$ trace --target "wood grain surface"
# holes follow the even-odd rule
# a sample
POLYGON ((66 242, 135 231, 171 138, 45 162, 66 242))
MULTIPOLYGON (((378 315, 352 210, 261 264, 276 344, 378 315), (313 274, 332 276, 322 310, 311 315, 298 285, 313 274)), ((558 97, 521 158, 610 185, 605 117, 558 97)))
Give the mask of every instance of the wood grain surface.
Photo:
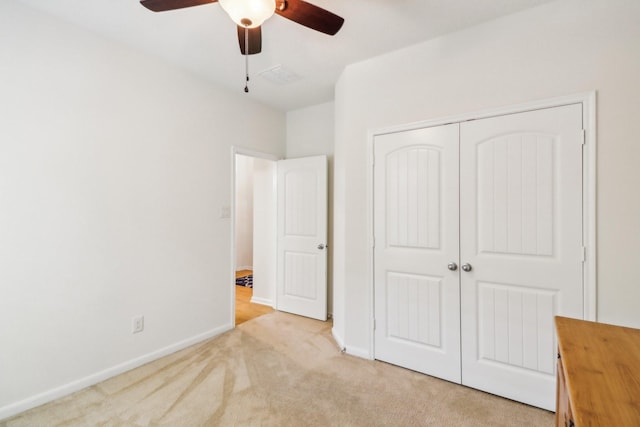
POLYGON ((563 372, 573 417, 576 427, 595 426, 640 426, 640 329, 635 329, 561 317, 556 317, 556 327, 563 372))

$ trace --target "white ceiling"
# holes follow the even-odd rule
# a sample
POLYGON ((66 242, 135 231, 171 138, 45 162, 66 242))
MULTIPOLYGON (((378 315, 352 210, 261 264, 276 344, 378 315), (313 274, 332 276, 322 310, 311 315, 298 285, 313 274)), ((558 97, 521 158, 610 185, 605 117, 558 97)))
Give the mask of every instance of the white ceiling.
POLYGON ((250 56, 249 65, 252 77, 249 94, 243 94, 245 58, 239 52, 235 25, 217 3, 155 14, 141 6, 137 0, 18 0, 33 7, 90 30, 165 59, 242 95, 284 111, 333 100, 333 87, 343 69, 347 65, 492 19, 551 1, 545 0, 313 0, 309 2, 333 12, 345 18, 345 24, 339 33, 333 37, 316 32, 276 15, 263 24, 263 44, 262 53, 250 56), (285 85, 274 84, 255 74, 278 65, 295 72, 301 79, 285 85))

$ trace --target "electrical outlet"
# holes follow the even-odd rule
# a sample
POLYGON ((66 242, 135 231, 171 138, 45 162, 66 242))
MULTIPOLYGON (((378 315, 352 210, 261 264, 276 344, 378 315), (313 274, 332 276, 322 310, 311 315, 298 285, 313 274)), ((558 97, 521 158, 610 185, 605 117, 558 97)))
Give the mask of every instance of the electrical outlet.
POLYGON ((132 322, 132 333, 139 333, 143 331, 144 329, 144 316, 140 315, 141 316, 137 316, 133 317, 132 322))

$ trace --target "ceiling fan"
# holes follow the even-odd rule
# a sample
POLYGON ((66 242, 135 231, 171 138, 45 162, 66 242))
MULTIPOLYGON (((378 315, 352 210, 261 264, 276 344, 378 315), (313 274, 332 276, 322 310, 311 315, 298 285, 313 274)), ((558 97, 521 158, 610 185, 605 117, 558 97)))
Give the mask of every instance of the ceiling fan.
POLYGON ((236 24, 238 29, 238 38, 241 52, 244 56, 261 53, 262 41, 261 26, 265 20, 269 18, 275 13, 306 27, 333 36, 339 31, 344 22, 343 18, 317 6, 302 0, 140 0, 141 4, 148 9, 155 12, 165 11, 218 2, 236 24))

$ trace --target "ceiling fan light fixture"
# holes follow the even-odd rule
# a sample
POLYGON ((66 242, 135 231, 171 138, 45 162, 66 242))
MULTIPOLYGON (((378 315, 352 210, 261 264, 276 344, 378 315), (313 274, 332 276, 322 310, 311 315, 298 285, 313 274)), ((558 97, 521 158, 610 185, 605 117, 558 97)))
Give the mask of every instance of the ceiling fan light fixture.
POLYGON ((260 26, 269 18, 274 14, 276 5, 275 0, 219 0, 220 5, 236 24, 248 28, 255 28, 260 26))

